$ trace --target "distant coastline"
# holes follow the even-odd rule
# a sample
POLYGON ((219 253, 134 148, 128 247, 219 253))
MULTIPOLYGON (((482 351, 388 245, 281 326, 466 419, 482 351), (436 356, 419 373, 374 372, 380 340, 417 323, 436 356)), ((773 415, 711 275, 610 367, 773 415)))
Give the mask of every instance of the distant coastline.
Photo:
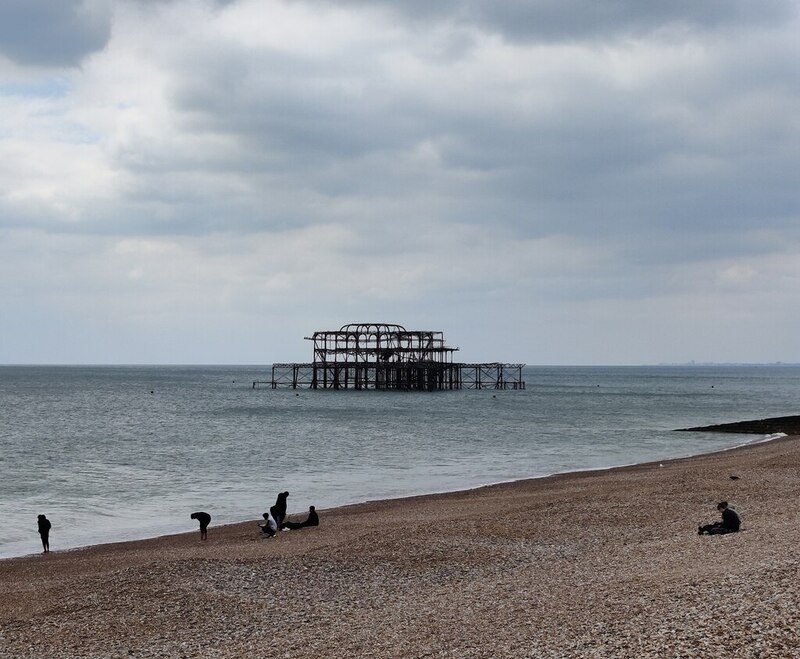
POLYGON ((799 362, 784 362, 780 361, 774 362, 698 362, 691 360, 687 362, 676 362, 658 363, 657 366, 706 367, 710 366, 717 367, 795 367, 800 366, 799 362))

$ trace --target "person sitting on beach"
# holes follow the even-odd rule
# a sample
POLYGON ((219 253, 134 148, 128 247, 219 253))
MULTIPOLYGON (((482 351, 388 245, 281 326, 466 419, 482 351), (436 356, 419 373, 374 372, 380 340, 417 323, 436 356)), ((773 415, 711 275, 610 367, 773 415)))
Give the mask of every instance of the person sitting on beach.
POLYGON ((207 540, 207 528, 209 525, 211 520, 211 516, 206 512, 196 512, 191 514, 190 518, 195 519, 199 521, 200 534, 203 541, 207 540))
POLYGON ((51 527, 51 523, 44 514, 39 514, 37 518, 38 530, 40 535, 43 547, 43 553, 49 553, 49 534, 51 527))
POLYGON ((303 522, 294 522, 288 521, 283 523, 282 528, 285 529, 295 530, 310 527, 314 527, 319 525, 319 518, 314 506, 313 505, 309 507, 308 517, 303 522))
POLYGON ((287 499, 289 495, 289 491, 278 493, 276 502, 269 510, 270 513, 277 525, 278 529, 281 529, 287 512, 287 499))
POLYGON ((268 537, 273 537, 276 533, 278 529, 277 524, 275 520, 269 512, 262 513, 266 523, 258 525, 264 535, 268 537))
POLYGON ((712 535, 733 533, 739 531, 741 523, 740 517, 734 509, 730 507, 727 501, 722 501, 717 505, 717 509, 721 511, 722 521, 698 527, 698 534, 701 535, 705 533, 712 535))

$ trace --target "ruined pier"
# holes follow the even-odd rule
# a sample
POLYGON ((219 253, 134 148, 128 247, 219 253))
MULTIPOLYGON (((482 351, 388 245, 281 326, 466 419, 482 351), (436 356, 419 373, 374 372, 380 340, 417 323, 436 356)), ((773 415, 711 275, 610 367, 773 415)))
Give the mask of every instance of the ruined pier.
POLYGON ((348 324, 335 331, 320 331, 305 339, 313 342, 313 361, 302 363, 276 363, 272 365, 271 381, 253 381, 253 387, 262 386, 319 389, 332 389, 426 391, 470 389, 525 389, 522 372, 524 365, 495 362, 481 363, 463 363, 453 361, 453 355, 459 348, 447 346, 441 331, 410 331, 398 324, 348 324))

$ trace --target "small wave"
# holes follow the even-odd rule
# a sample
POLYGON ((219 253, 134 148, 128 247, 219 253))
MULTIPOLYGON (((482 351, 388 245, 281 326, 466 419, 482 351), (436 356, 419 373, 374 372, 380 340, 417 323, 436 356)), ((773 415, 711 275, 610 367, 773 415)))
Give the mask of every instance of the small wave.
POLYGON ((784 437, 786 437, 789 435, 787 433, 780 432, 766 435, 757 441, 763 442, 770 441, 784 437))
POLYGON ((780 432, 761 436, 754 438, 752 435, 748 437, 743 435, 743 437, 746 437, 746 441, 734 445, 729 448, 734 449, 750 445, 763 443, 789 436, 785 433, 780 432))

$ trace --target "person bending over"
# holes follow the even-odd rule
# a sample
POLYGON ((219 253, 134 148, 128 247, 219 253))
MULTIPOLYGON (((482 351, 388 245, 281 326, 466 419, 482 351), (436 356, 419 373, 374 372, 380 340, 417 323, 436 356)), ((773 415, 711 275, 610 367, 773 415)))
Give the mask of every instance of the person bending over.
POLYGON ((725 534, 737 532, 739 531, 741 523, 740 517, 734 509, 730 507, 727 501, 722 501, 717 505, 717 509, 721 512, 722 521, 698 527, 698 534, 725 534))
POLYGON ((269 512, 277 525, 278 529, 281 529, 287 512, 287 499, 289 495, 289 491, 285 491, 278 494, 276 502, 269 510, 269 512))
POLYGON ((203 541, 207 540, 207 528, 209 525, 211 520, 211 516, 206 512, 193 512, 190 517, 191 519, 195 519, 199 521, 200 534, 203 541))
POLYGON ((263 515, 265 522, 264 524, 260 524, 259 527, 264 535, 268 537, 273 537, 276 533, 278 529, 277 524, 275 520, 269 512, 265 512, 263 515))
POLYGON ((51 528, 51 524, 44 514, 39 514, 37 518, 38 527, 38 531, 40 535, 43 547, 43 553, 49 553, 49 533, 51 528))
POLYGON ((288 521, 283 524, 282 528, 294 530, 310 527, 314 527, 319 525, 319 517, 315 510, 315 506, 309 506, 309 511, 307 519, 301 522, 294 522, 288 521))

